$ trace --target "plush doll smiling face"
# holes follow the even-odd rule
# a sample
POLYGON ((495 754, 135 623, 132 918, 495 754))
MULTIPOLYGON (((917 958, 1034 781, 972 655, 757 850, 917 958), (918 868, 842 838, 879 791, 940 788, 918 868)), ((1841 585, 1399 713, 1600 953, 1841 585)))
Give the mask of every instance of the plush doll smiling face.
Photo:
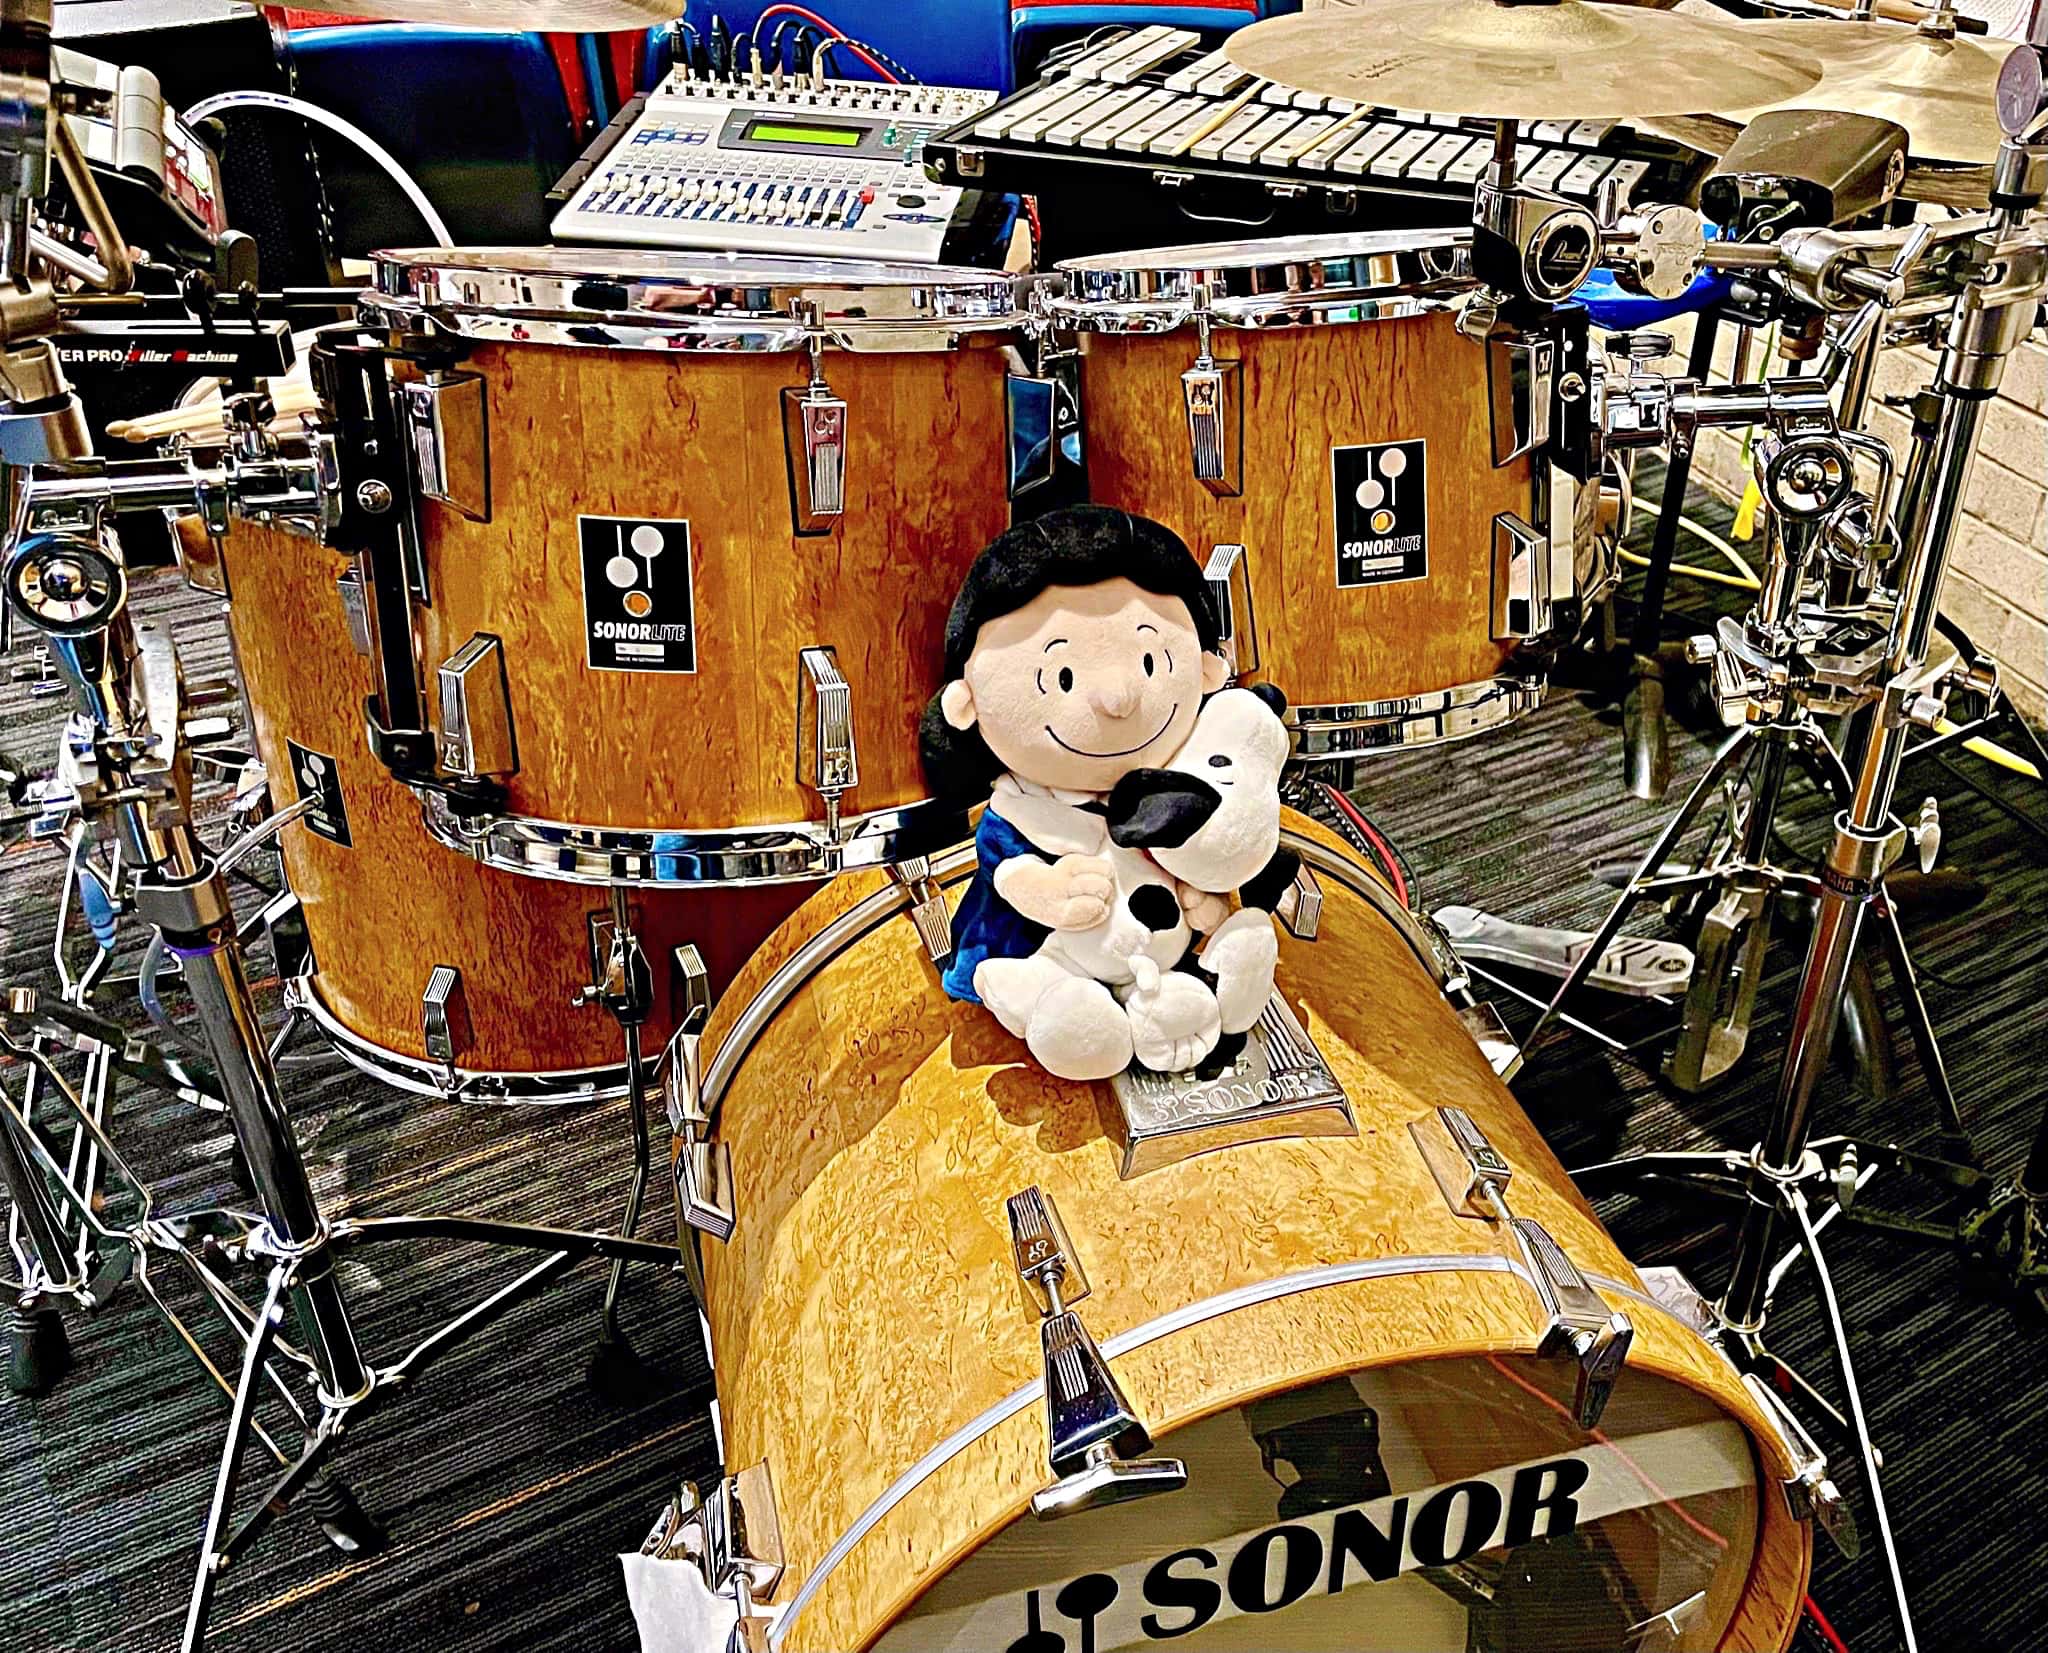
POLYGON ((962 676, 947 684, 939 701, 945 719, 955 730, 977 729, 1003 767, 1046 786, 1082 792, 1105 792, 1132 769, 1162 765, 1187 740, 1204 694, 1222 687, 1228 668, 1221 654, 1205 653, 1187 604, 1175 596, 1151 593, 1125 577, 1085 586, 1049 586, 1024 605, 982 623, 962 676))

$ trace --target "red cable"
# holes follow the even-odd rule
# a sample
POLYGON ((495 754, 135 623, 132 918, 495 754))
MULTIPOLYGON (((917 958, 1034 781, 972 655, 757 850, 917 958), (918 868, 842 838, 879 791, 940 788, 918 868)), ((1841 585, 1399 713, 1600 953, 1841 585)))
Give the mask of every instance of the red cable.
POLYGON ((1331 801, 1367 839, 1387 874, 1394 890, 1404 907, 1411 905, 1409 890, 1398 861, 1387 842, 1353 801, 1333 784, 1324 783, 1324 789, 1331 801))
POLYGON ((1804 1606, 1806 1612, 1835 1653, 1850 1653, 1847 1644, 1827 1618, 1811 1595, 1804 1596, 1804 1606))
POLYGON ((826 45, 842 48, 852 53, 883 78, 886 83, 894 85, 902 84, 898 77, 878 61, 857 43, 842 35, 828 41, 826 45))
POLYGON ((824 30, 832 39, 827 43, 842 46, 865 63, 888 84, 903 84, 897 76, 844 33, 836 24, 808 8, 782 0, 764 10, 757 18, 749 35, 757 44, 762 24, 772 17, 780 15, 796 15, 824 30))
MULTIPOLYGON (((1642 1484, 1689 1527, 1720 1549, 1727 1549, 1728 1539, 1695 1517, 1672 1497, 1616 1442, 1597 1428, 1586 1431, 1595 1442, 1611 1450, 1642 1484)), ((1569 1420, 1573 1415, 1568 1407, 1503 1364, 1497 1356, 1488 1354, 1487 1361, 1505 1378, 1569 1420)))

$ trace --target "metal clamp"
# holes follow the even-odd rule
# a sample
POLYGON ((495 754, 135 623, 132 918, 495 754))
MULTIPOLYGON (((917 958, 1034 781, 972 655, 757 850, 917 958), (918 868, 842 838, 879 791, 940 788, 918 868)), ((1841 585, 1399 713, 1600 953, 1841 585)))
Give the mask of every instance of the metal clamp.
POLYGON ((1071 1305, 1088 1296, 1088 1284, 1051 1200, 1034 1184, 1006 1201, 1015 1265, 1029 1300, 1040 1314, 1049 1458, 1056 1479, 1032 1496, 1032 1512, 1042 1520, 1180 1489, 1188 1483, 1185 1464, 1179 1459, 1136 1457, 1152 1448, 1151 1436, 1130 1406, 1100 1350, 1071 1305))
POLYGON ((1513 1234, 1546 1323, 1535 1350, 1539 1357, 1572 1359, 1577 1365, 1573 1412, 1582 1428, 1596 1427, 1633 1340, 1633 1326, 1627 1316, 1610 1308, 1546 1229, 1534 1219, 1515 1217, 1505 1199, 1513 1169, 1463 1108, 1438 1106, 1431 1115, 1410 1123, 1411 1136, 1452 1210, 1459 1215, 1502 1223, 1513 1234))
POLYGON ((1193 317, 1197 329, 1198 351, 1194 364, 1181 375, 1193 476, 1215 497, 1238 497, 1242 492, 1242 427, 1241 362, 1216 359, 1211 352, 1211 327, 1206 286, 1200 295, 1193 317))
POLYGON ((1242 544, 1220 543, 1213 546, 1203 571, 1219 618, 1219 646, 1235 679, 1257 671, 1259 661, 1246 547, 1242 544))
POLYGON ((810 371, 807 385, 783 389, 784 432, 794 534, 817 535, 829 532, 833 520, 844 514, 848 404, 831 390, 822 371, 822 335, 817 329, 816 309, 799 303, 792 307, 807 330, 805 342, 810 371))
POLYGON ((710 1140, 711 1119, 702 1097, 701 1039, 711 1007, 708 974, 700 953, 693 944, 675 948, 672 969, 678 1029, 670 1041, 664 1065, 665 1103, 673 1136, 672 1159, 679 1245, 687 1247, 689 1230, 694 1229, 722 1242, 729 1240, 737 1225, 730 1151, 726 1144, 710 1140))
POLYGON ((932 876, 928 856, 917 856, 892 864, 889 869, 892 879, 910 894, 909 915, 931 961, 937 964, 952 952, 951 916, 943 895, 932 876))
POLYGON ((827 830, 836 836, 839 825, 841 795, 858 784, 859 773, 849 685, 837 665, 835 652, 829 645, 802 649, 799 653, 797 721, 797 781, 817 792, 825 802, 827 830), (806 745, 811 759, 806 764, 806 745))

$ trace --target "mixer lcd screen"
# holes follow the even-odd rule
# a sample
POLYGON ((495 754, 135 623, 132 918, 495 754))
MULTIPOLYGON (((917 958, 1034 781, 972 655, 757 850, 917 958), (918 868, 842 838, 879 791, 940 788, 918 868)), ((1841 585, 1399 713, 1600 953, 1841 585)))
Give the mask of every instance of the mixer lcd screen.
POLYGON ((844 146, 857 146, 866 134, 866 128, 831 126, 783 124, 758 121, 749 126, 744 134, 746 141, 755 142, 844 146))

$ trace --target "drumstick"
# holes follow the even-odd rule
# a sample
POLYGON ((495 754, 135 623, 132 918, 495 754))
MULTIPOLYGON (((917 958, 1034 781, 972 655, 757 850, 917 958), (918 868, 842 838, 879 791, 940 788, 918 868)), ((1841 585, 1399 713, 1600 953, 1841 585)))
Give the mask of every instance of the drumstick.
POLYGON ((1226 103, 1207 120, 1192 132, 1172 152, 1160 151, 1156 153, 1176 155, 1186 154, 1197 143, 1215 131, 1244 107, 1268 84, 1255 78, 1243 93, 1226 103))
MULTIPOLYGON (((195 403, 108 424, 108 438, 143 443, 171 436, 225 436, 222 403, 217 396, 195 403)), ((321 403, 309 384, 299 380, 278 380, 272 391, 275 407, 273 428, 288 427, 299 414, 317 411, 321 403)))

